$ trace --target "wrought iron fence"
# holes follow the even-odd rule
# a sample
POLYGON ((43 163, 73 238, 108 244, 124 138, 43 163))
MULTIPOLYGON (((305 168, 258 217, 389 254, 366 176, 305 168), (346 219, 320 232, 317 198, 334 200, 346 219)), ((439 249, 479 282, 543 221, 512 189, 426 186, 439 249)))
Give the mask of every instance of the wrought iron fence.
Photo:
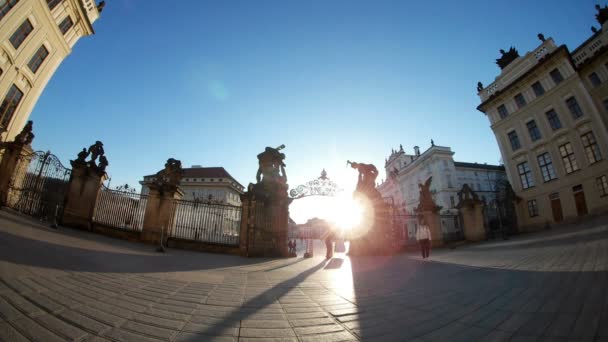
POLYGON ((207 203, 198 201, 176 200, 174 209, 175 213, 173 222, 173 226, 170 232, 170 237, 174 238, 198 241, 217 244, 230 245, 239 245, 239 240, 241 217, 241 207, 223 204, 207 203))
POLYGON ((129 230, 142 231, 144 217, 147 201, 147 195, 108 189, 104 185, 100 191, 93 217, 93 221, 110 227, 129 230))
POLYGON ((57 157, 49 152, 36 151, 29 155, 22 156, 14 173, 11 179, 7 199, 8 206, 23 213, 51 221, 57 221, 62 214, 66 194, 71 173, 71 169, 66 168, 57 157))

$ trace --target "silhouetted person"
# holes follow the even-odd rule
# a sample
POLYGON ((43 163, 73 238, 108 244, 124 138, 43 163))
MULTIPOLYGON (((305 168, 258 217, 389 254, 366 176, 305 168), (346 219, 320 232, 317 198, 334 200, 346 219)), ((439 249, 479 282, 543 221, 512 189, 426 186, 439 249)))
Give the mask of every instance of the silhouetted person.
POLYGON ((297 241, 295 238, 292 243, 292 245, 293 253, 295 254, 297 253, 296 249, 297 245, 297 241))
POLYGON ((430 230, 424 218, 421 218, 416 235, 418 241, 420 245, 423 259, 428 258, 430 254, 431 235, 430 230))
POLYGON ((293 244, 291 240, 289 240, 288 245, 288 251, 290 254, 293 253, 293 244))
POLYGON ((326 251, 326 259, 331 259, 333 256, 333 233, 329 231, 325 239, 326 251))

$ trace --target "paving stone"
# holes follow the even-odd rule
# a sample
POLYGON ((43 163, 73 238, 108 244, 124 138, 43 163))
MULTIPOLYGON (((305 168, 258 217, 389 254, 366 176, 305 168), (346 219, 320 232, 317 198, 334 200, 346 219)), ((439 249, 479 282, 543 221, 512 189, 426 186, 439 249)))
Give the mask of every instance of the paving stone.
POLYGON ((43 326, 47 329, 60 336, 63 336, 71 340, 78 340, 82 338, 88 334, 88 333, 70 324, 63 320, 49 314, 39 316, 33 319, 38 323, 43 326))
POLYGON ((329 318, 314 318, 312 319, 304 319, 290 320, 290 324, 294 327, 300 327, 317 326, 331 324, 335 324, 335 321, 329 318))
POLYGON ((351 334, 345 331, 340 332, 336 332, 325 334, 314 335, 300 336, 299 340, 303 342, 330 342, 351 341, 355 341, 358 339, 351 334))
POLYGON ((289 322, 285 320, 259 320, 247 319, 241 321, 241 328, 260 328, 264 329, 277 328, 290 328, 291 326, 289 322))
POLYGON ((4 320, 9 321, 13 320, 22 316, 22 314, 12 305, 6 301, 4 299, 0 298, 0 315, 4 320))
POLYGON ((22 294, 25 298, 34 304, 40 307, 44 310, 48 312, 54 312, 63 309, 63 306, 38 293, 34 293, 33 292, 22 294))
POLYGON ((178 335, 175 340, 177 342, 232 342, 243 341, 243 339, 238 339, 237 337, 221 336, 213 336, 197 334, 183 332, 178 335))
POLYGON ((43 314, 43 311, 38 307, 16 293, 11 291, 6 293, 2 294, 3 298, 8 302, 16 309, 28 315, 33 316, 43 314))
POLYGON ((91 307, 85 306, 75 308, 75 312, 76 311, 90 318, 94 319, 111 326, 119 326, 126 318, 104 312, 91 307))
POLYGON ((0 322, 0 341, 13 342, 29 342, 29 340, 16 330, 9 324, 7 322, 1 321, 0 322))
POLYGON ((291 328, 275 329, 268 329, 246 328, 241 328, 239 333, 239 337, 248 337, 269 338, 292 337, 296 336, 294 332, 291 328))
POLYGON ((58 313, 57 315, 63 320, 70 323, 70 324, 90 333, 97 334, 101 333, 111 328, 111 326, 90 318, 86 316, 70 310, 66 310, 58 313))
POLYGON ((10 322, 20 333, 28 338, 33 341, 37 341, 54 342, 64 341, 64 339, 53 333, 44 327, 41 326, 28 317, 22 317, 10 322))
POLYGON ((102 337, 103 336, 115 341, 123 341, 144 342, 158 342, 158 340, 138 334, 134 333, 124 330, 116 328, 115 328, 103 333, 102 337))
POLYGON ((231 326, 228 324, 216 324, 212 325, 204 324, 189 322, 181 329, 185 332, 207 335, 216 336, 239 336, 239 331, 238 327, 231 326))

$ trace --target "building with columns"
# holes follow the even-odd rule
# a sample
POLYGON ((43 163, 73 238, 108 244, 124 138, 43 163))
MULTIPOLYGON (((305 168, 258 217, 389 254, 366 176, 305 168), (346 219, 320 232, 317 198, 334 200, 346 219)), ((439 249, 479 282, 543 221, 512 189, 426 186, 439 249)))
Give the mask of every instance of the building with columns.
POLYGON ((521 199, 516 206, 518 223, 521 230, 531 230, 561 221, 574 221, 589 214, 608 211, 608 163, 605 159, 608 155, 608 7, 598 7, 596 18, 601 25, 599 29, 593 28, 592 36, 571 52, 565 45, 559 45, 551 38, 538 34, 539 44, 535 49, 521 56, 513 47, 507 52, 501 50, 502 56, 496 62, 502 71, 487 87, 480 82, 477 89, 481 102, 477 109, 486 115, 497 140, 509 179, 515 192, 521 199))
MULTIPOLYGON (((241 206, 241 202, 240 195, 244 192, 244 187, 237 181, 222 167, 203 167, 199 165, 194 165, 190 168, 183 168, 184 172, 179 186, 184 193, 184 200, 195 200, 224 203, 237 206, 241 206)), ((143 180, 139 182, 142 186, 142 194, 149 194, 149 184, 155 180, 155 175, 146 175, 143 180)))
POLYGON ((94 34, 93 24, 99 17, 104 5, 103 1, 97 4, 92 0, 0 0, 0 141, 12 140, 21 130, 27 121, 39 97, 50 79, 63 60, 70 54, 75 44, 81 37, 94 34))
POLYGON ((432 176, 431 189, 435 202, 442 207, 441 213, 458 214, 456 207, 458 203, 458 193, 466 182, 487 204, 495 199, 495 184, 506 177, 504 167, 500 166, 474 163, 458 162, 453 159, 454 152, 448 147, 435 145, 432 141, 431 146, 422 153, 417 145, 414 149, 413 154, 406 153, 402 146, 397 150, 392 150, 391 154, 385 161, 385 174, 386 178, 377 188, 383 198, 391 198, 393 203, 399 208, 413 214, 419 203, 419 184, 423 184, 432 176))

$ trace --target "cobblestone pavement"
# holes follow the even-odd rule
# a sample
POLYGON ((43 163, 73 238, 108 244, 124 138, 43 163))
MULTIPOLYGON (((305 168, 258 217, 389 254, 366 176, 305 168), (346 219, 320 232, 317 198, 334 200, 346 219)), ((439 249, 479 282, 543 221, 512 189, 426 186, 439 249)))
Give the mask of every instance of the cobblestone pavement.
POLYGON ((0 214, 0 341, 59 341, 63 340, 116 341, 413 341, 608 341, 608 226, 601 221, 514 238, 510 240, 463 246, 453 250, 433 250, 431 260, 422 260, 412 253, 386 257, 349 258, 339 254, 330 261, 317 257, 310 259, 246 259, 237 257, 172 250, 164 254, 155 253, 153 247, 69 229, 54 230, 3 210, 0 214))

